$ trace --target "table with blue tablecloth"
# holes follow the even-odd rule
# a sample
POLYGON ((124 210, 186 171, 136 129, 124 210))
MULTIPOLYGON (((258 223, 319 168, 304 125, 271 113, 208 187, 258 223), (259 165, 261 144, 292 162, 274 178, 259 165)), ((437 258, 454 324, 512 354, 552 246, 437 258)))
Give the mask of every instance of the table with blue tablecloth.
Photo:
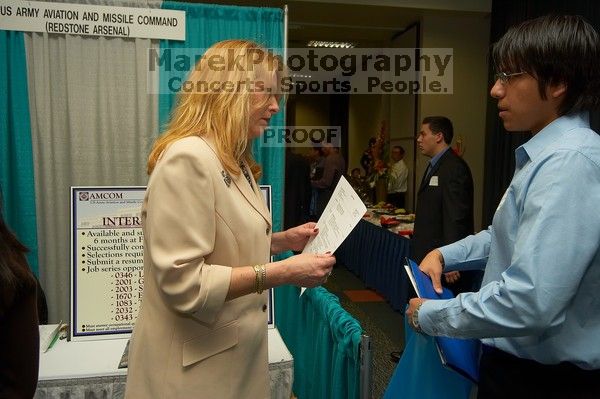
POLYGON ((394 310, 403 310, 413 290, 404 269, 404 260, 409 254, 409 246, 410 240, 362 219, 335 253, 337 263, 345 266, 362 280, 367 287, 376 291, 389 301, 394 310))

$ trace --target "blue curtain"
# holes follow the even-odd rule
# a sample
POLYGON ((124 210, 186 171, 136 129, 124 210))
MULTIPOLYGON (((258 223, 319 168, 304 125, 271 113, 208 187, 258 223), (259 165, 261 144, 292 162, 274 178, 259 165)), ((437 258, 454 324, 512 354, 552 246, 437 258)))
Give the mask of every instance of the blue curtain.
MULTIPOLYGON (((191 49, 187 54, 198 56, 202 54, 201 50, 209 47, 216 42, 229 39, 246 39, 253 40, 267 48, 282 49, 284 45, 283 18, 283 13, 282 9, 229 6, 203 4, 191 4, 165 1, 161 7, 165 9, 186 11, 186 41, 161 40, 161 49, 191 49)), ((270 147, 260 147, 256 140, 253 147, 254 157, 263 168, 263 176, 259 184, 267 184, 272 186, 272 204, 273 226, 274 231, 280 231, 282 226, 283 204, 283 188, 285 155, 284 148, 270 147)), ((161 94, 159 98, 159 121, 162 129, 168 121, 171 110, 177 96, 170 94, 161 94)), ((161 68, 159 80, 160 91, 165 93, 169 91, 169 80, 173 78, 184 79, 188 72, 175 70, 167 71, 161 68)), ((283 111, 271 118, 271 125, 281 127, 284 123, 283 111)))
POLYGON ((2 189, 3 205, 3 213, 7 223, 21 242, 29 248, 28 261, 33 272, 38 276, 38 259, 35 192, 29 106, 28 98, 27 75, 24 36, 23 32, 8 31, 0 30, 0 184, 2 189))
POLYGON ((364 220, 360 220, 348 237, 335 252, 337 264, 341 264, 351 271, 363 281, 367 287, 375 289, 387 299, 394 310, 402 310, 407 302, 413 290, 403 267, 404 260, 409 254, 410 241, 407 239, 364 220))

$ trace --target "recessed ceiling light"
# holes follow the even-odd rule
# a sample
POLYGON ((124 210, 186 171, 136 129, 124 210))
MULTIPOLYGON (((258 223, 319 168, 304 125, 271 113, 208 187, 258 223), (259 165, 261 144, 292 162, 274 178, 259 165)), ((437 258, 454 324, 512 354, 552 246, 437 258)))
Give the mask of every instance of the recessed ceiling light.
POLYGON ((317 47, 338 48, 353 48, 355 47, 355 43, 349 42, 344 42, 324 41, 309 41, 307 44, 308 47, 317 47))
POLYGON ((307 75, 294 73, 289 76, 295 79, 308 79, 312 78, 312 75, 307 75))

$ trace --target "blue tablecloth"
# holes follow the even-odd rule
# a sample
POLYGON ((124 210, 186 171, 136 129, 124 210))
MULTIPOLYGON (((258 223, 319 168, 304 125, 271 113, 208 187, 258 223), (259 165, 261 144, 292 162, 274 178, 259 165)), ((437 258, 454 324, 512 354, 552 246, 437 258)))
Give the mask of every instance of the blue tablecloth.
POLYGON ((366 221, 362 219, 335 253, 337 263, 345 266, 362 280, 367 287, 375 290, 389 301, 394 310, 404 310, 412 289, 403 266, 405 257, 409 256, 409 240, 366 221))
POLYGON ((459 374, 444 367, 441 362, 433 337, 417 333, 409 327, 405 317, 404 323, 405 339, 406 344, 405 349, 385 392, 384 399, 469 399, 474 384, 459 374))

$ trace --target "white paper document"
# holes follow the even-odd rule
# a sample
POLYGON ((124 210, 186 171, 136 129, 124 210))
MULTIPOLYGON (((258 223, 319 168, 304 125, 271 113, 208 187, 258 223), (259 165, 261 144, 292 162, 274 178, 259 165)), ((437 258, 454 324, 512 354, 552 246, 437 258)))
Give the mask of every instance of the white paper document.
MULTIPOLYGON (((346 179, 342 175, 323 213, 316 224, 319 230, 318 235, 309 241, 302 252, 305 253, 325 253, 329 251, 332 253, 338 248, 358 223, 364 215, 367 209, 359 197, 346 179)), ((305 288, 301 288, 301 294, 305 292, 305 288)))

